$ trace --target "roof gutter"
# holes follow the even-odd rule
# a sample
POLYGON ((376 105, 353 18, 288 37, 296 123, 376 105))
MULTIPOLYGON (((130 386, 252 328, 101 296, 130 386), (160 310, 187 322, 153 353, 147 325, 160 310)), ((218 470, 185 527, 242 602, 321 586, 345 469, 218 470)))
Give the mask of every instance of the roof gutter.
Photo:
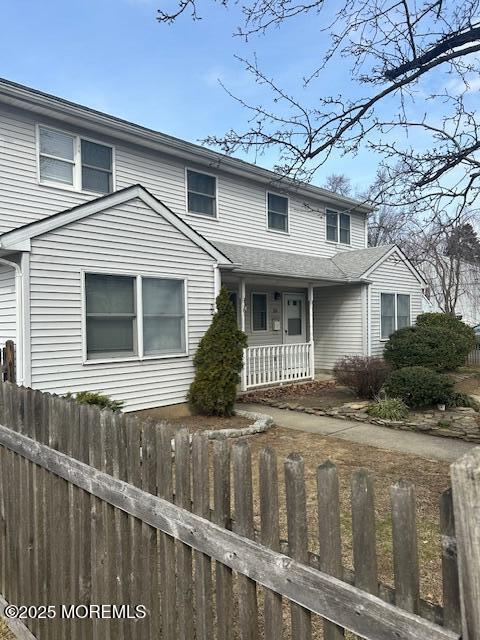
MULTIPOLYGON (((132 144, 143 146, 164 154, 218 168, 240 176, 256 180, 265 184, 279 183, 283 178, 274 172, 241 160, 211 150, 201 146, 132 123, 48 94, 8 81, 0 79, 0 102, 22 109, 25 109, 78 126, 80 121, 90 129, 127 141, 132 144)), ((373 211, 374 207, 306 183, 298 183, 291 180, 283 179, 283 183, 290 190, 311 198, 320 199, 328 205, 341 206, 343 210, 367 214, 373 211)))

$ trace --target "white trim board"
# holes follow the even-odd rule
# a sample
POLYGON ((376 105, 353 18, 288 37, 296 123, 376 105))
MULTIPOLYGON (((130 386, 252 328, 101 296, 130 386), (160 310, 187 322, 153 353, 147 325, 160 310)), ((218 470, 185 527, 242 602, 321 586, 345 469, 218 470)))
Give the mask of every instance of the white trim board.
POLYGON ((0 236, 0 247, 4 249, 28 251, 30 247, 30 239, 71 223, 78 221, 107 209, 123 204, 128 201, 138 198, 208 254, 224 267, 233 264, 230 260, 200 234, 175 214, 141 185, 134 185, 67 210, 8 232, 0 236))

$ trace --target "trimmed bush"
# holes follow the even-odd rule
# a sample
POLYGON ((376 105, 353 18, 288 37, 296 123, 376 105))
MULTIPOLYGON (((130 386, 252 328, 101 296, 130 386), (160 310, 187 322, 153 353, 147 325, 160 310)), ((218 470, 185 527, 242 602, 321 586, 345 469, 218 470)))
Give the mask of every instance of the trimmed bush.
POLYGON ((446 403, 446 407, 467 407, 472 408, 476 411, 480 411, 480 405, 472 397, 467 394, 457 392, 450 397, 446 403))
POLYGON ((464 365, 467 355, 475 345, 475 335, 473 329, 469 327, 452 315, 440 313, 426 313, 418 316, 416 326, 403 328, 393 333, 385 346, 384 357, 394 368, 399 369, 403 367, 422 366, 439 372, 453 370, 464 365))
POLYGON ((78 404, 96 405, 103 409, 108 409, 114 411, 120 411, 124 405, 124 401, 113 400, 108 396, 97 392, 87 391, 82 391, 75 394, 67 393, 65 397, 74 399, 78 404))
POLYGON ((378 399, 368 407, 367 412, 370 416, 381 419, 398 421, 406 419, 409 413, 407 405, 399 398, 386 398, 384 399, 378 399))
POLYGON ((399 398, 407 405, 412 408, 419 408, 439 404, 447 404, 449 400, 454 395, 453 386, 453 381, 446 375, 440 374, 425 367, 417 366, 407 367, 393 371, 385 383, 385 391, 389 396, 399 398))
POLYGON ((199 346, 194 358, 194 364, 196 371, 194 380, 190 387, 188 401, 193 411, 200 414, 209 415, 228 416, 233 415, 234 404, 236 396, 236 389, 239 382, 239 374, 243 365, 243 350, 247 344, 247 336, 238 328, 235 311, 226 289, 223 286, 216 301, 217 309, 210 326, 200 342, 199 346))
POLYGON ((375 357, 352 356, 348 356, 341 359, 335 363, 333 371, 337 383, 347 387, 355 392, 362 398, 372 399, 377 396, 385 381, 390 371, 390 367, 383 359, 375 357))

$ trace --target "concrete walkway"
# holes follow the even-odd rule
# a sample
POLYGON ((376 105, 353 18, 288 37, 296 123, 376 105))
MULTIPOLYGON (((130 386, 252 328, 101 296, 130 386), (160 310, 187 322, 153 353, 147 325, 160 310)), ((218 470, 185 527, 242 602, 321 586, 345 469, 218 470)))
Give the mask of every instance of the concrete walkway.
POLYGON ((451 462, 460 457, 476 445, 455 439, 438 437, 383 427, 376 425, 347 420, 342 420, 325 416, 316 416, 299 412, 280 409, 259 404, 242 404, 238 406, 246 410, 271 415, 277 426, 327 436, 332 436, 361 444, 365 444, 385 449, 418 455, 427 458, 451 462))

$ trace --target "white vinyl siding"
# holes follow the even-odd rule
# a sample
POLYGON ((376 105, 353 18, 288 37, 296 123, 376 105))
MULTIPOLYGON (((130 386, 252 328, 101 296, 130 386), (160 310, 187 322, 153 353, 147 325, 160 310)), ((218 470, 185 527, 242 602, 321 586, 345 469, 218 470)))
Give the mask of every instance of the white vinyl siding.
MULTIPOLYGON (((287 251, 329 257, 339 251, 365 247, 365 215, 351 214, 351 246, 326 243, 325 204, 312 198, 305 198, 293 192, 289 195, 289 235, 269 232, 266 222, 266 185, 218 170, 217 181, 219 217, 215 218, 186 214, 186 166, 202 173, 202 168, 166 155, 145 149, 79 127, 74 133, 85 139, 90 138, 115 147, 115 190, 140 183, 168 207, 208 239, 287 251)), ((37 171, 38 157, 35 130, 38 119, 32 114, 0 104, 0 174, 2 189, 0 204, 0 233, 80 204, 97 196, 67 189, 39 184, 37 171)), ((53 120, 41 119, 44 125, 63 130, 73 128, 53 120)))
MULTIPOLYGON (((410 323, 414 324, 417 316, 422 312, 422 286, 400 256, 394 253, 376 268, 367 278, 372 281, 371 290, 371 355, 382 356, 386 338, 382 338, 381 323, 381 293, 388 293, 409 296, 410 310, 410 323)), ((397 319, 398 309, 395 315, 395 326, 399 325, 397 321, 403 322, 401 315, 397 319)))
POLYGON ((183 402, 194 376, 193 355, 212 318, 214 293, 213 259, 137 198, 129 202, 52 231, 32 240, 31 265, 31 315, 32 385, 40 390, 61 393, 89 390, 102 392, 125 402, 128 411, 183 402), (83 364, 82 341, 83 326, 82 291, 82 272, 97 272, 140 275, 146 278, 174 278, 187 280, 188 356, 155 358, 117 362, 94 362, 83 364))
POLYGON ((314 343, 315 369, 332 369, 336 361, 344 356, 361 355, 365 353, 366 322, 364 300, 364 286, 359 285, 339 285, 314 288, 314 343))
POLYGON ((2 348, 7 340, 11 340, 15 341, 16 337, 16 303, 15 280, 15 271, 11 266, 0 264, 0 348, 2 348))

